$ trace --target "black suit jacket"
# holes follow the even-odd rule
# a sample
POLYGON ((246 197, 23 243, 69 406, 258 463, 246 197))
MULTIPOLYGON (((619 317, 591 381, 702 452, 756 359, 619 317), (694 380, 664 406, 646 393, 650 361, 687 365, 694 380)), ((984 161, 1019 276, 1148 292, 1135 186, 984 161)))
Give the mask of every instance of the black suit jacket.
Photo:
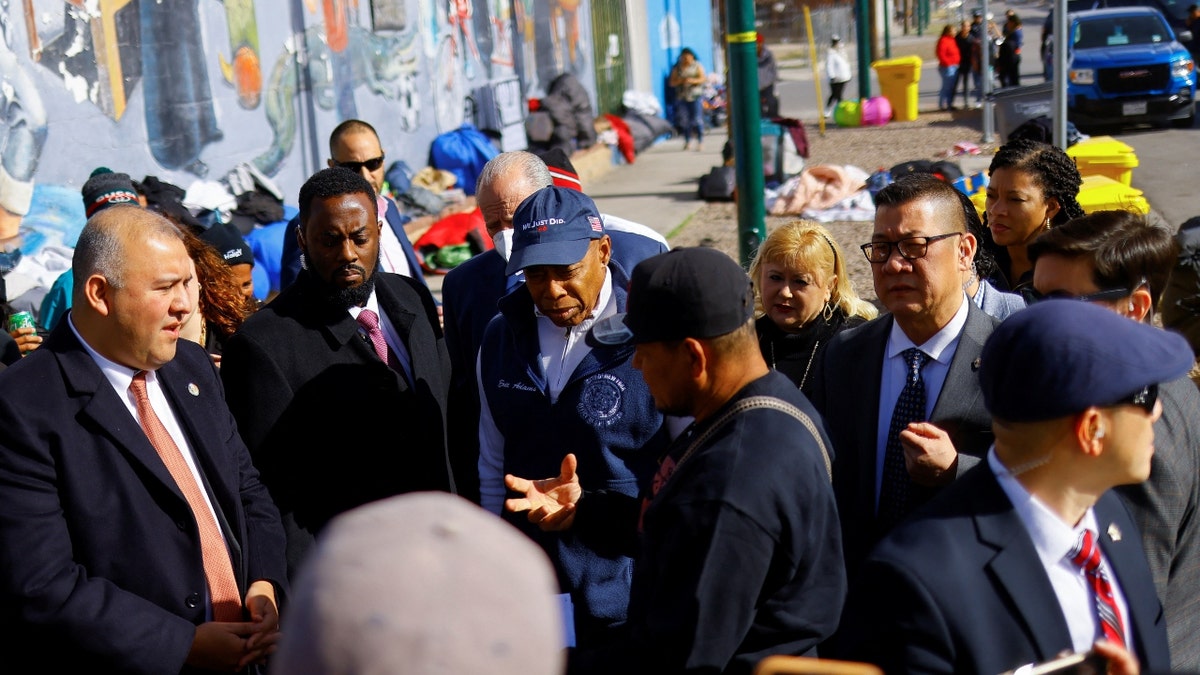
MULTIPOLYGON (((882 534, 876 527, 876 485, 877 428, 881 404, 879 396, 885 348, 894 318, 889 314, 835 336, 824 353, 821 366, 816 372, 812 400, 822 415, 836 455, 833 467, 834 488, 842 524, 847 570, 853 580, 855 568, 882 534)), ((943 386, 933 409, 930 421, 947 431, 959 454, 957 471, 960 476, 979 462, 992 442, 991 419, 984 406, 977 376, 978 360, 984 343, 998 322, 967 300, 968 316, 943 386)), ((922 490, 917 499, 923 501, 932 496, 933 490, 922 490)), ((895 402, 887 402, 884 406, 890 408, 895 402)))
POLYGON ((414 377, 413 385, 380 360, 348 311, 323 304, 317 284, 307 271, 298 280, 247 320, 226 345, 221 368, 230 406, 253 458, 282 515, 288 538, 288 568, 293 575, 319 530, 336 514, 371 501, 416 490, 453 490, 446 448, 446 411, 450 366, 432 297, 427 288, 412 278, 380 272, 374 274, 377 302, 408 348, 414 377))
MULTIPOLYGON (((195 626, 205 621, 206 591, 198 530, 190 507, 138 423, 65 320, 60 322, 43 346, 0 374, 0 595, 0 640, 5 672, 179 673, 191 646, 195 626)), ((199 346, 180 339, 176 357, 157 371, 164 393, 189 440, 223 530, 243 597, 250 582, 266 578, 285 588, 284 537, 278 513, 251 462, 224 401, 220 380, 206 352, 199 346)))
MULTIPOLYGON (((836 655, 876 663, 889 672, 995 675, 1027 663, 1047 660, 1073 647, 1065 617, 1029 534, 987 463, 966 475, 885 537, 864 563, 857 583, 852 586, 839 634, 836 655)), ((1094 507, 1102 549, 1123 591, 1131 615, 1125 618, 1144 672, 1170 670, 1165 618, 1134 523, 1114 492, 1105 493, 1094 507)))

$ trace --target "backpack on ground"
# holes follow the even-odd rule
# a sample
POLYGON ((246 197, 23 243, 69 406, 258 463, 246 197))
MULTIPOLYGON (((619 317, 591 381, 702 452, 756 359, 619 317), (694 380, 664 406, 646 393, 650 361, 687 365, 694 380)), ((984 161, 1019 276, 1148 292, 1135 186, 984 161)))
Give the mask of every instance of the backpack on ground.
POLYGON ((699 197, 706 201, 733 201, 736 187, 736 174, 733 166, 725 165, 720 165, 712 168, 710 172, 701 178, 699 182, 699 197))

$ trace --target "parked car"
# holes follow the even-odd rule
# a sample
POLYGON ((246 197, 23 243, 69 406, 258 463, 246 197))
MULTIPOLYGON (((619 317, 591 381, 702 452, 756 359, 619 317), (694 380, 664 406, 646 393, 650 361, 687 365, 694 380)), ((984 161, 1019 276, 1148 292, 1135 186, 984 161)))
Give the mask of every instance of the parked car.
MULTIPOLYGON (((1082 129, 1111 125, 1143 124, 1192 126, 1195 118, 1196 68, 1191 54, 1181 43, 1160 11, 1149 7, 1120 7, 1070 13, 1068 17, 1070 28, 1067 104, 1069 119, 1082 129)), ((1185 41, 1193 39, 1189 31, 1182 31, 1178 37, 1185 41)))
MULTIPOLYGON (((1195 0, 1066 0, 1066 9, 1068 13, 1113 7, 1148 6, 1160 10, 1173 30, 1178 34, 1187 29, 1187 9, 1195 0)), ((1052 6, 1046 15, 1041 32, 1041 56, 1047 80, 1051 71, 1048 61, 1051 52, 1050 47, 1053 32, 1054 10, 1052 6)), ((1199 45, 1196 39, 1186 45, 1195 56, 1199 45)))

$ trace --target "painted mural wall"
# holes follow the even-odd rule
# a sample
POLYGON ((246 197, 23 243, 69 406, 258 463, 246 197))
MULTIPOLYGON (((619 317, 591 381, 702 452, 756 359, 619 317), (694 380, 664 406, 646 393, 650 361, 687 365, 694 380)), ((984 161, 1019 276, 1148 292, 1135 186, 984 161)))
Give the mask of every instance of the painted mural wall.
MULTIPOLYGON (((594 96, 588 0, 0 0, 0 213, 36 218, 48 209, 69 210, 79 205, 79 188, 94 168, 104 166, 140 179, 148 174, 185 188, 200 180, 216 181, 247 162, 275 181, 291 204, 305 178, 326 164, 328 133, 343 119, 362 118, 377 127, 389 163, 400 158, 414 168, 425 166, 433 137, 474 118, 473 104, 487 88, 500 109, 523 111, 526 97, 540 95, 556 75, 571 71, 594 96)), ((503 140, 507 150, 523 146, 524 133, 510 132, 503 140)), ((69 233, 62 243, 74 245, 69 233)))

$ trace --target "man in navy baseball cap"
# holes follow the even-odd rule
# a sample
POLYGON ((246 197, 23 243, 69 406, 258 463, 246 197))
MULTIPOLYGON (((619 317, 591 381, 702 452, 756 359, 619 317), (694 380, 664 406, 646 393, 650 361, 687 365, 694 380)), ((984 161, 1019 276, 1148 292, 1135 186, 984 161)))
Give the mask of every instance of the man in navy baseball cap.
MULTIPOLYGON (((471 361, 478 364, 475 386, 480 395, 477 434, 479 441, 478 470, 481 506, 500 515, 506 495, 504 474, 540 476, 559 468, 564 447, 570 448, 588 469, 588 485, 605 486, 613 494, 633 498, 650 481, 668 437, 646 381, 633 366, 633 348, 593 348, 584 338, 595 321, 626 311, 628 277, 621 265, 612 260, 612 245, 595 204, 583 192, 547 185, 524 197, 512 215, 513 237, 507 275, 523 270, 525 282, 498 300, 499 313, 489 321, 471 361)), ((624 623, 629 602, 633 557, 598 545, 598 540, 542 534, 522 516, 508 513, 507 518, 544 546, 574 607, 572 618, 576 645, 585 649, 609 642, 624 623)))

